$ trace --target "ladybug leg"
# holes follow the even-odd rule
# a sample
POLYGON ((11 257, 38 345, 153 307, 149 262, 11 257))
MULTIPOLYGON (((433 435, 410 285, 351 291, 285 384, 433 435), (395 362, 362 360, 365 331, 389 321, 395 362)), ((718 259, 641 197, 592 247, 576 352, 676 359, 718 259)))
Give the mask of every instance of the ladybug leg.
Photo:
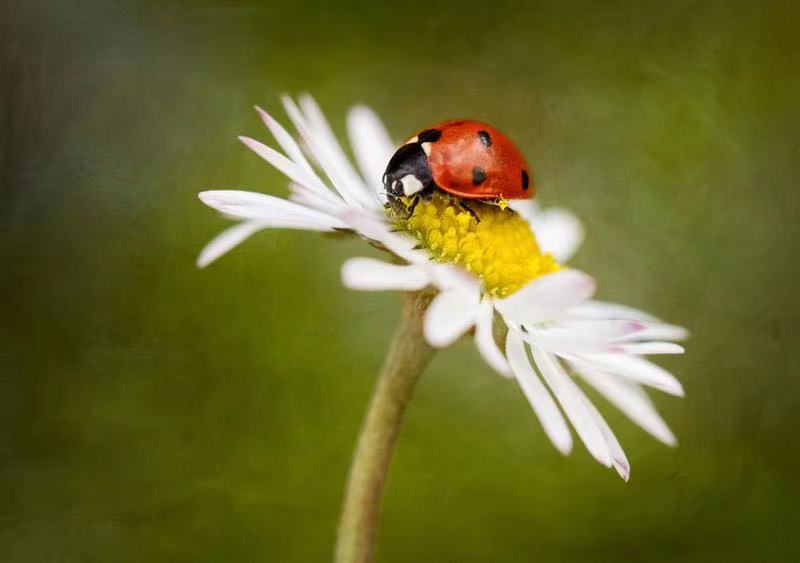
POLYGON ((411 205, 407 208, 409 217, 412 216, 421 198, 419 196, 415 196, 411 205))
POLYGON ((480 223, 481 219, 477 214, 467 203, 460 199, 456 199, 456 202, 459 208, 469 213, 476 221, 476 223, 480 223))

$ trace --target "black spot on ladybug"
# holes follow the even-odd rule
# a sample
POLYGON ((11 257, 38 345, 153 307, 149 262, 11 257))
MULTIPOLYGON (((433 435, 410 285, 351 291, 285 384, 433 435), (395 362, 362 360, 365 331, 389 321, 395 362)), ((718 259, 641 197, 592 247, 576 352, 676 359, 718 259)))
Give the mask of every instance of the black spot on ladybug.
POLYGON ((432 129, 428 129, 419 133, 417 142, 421 144, 426 142, 435 143, 441 138, 442 134, 442 130, 432 129))
POLYGON ((472 172, 472 183, 476 186, 481 184, 486 178, 486 173, 484 169, 480 167, 473 167, 472 172))
POLYGON ((522 187, 523 190, 527 190, 529 186, 529 176, 527 171, 523 169, 521 173, 522 187))
POLYGON ((477 134, 482 144, 486 146, 487 147, 491 147, 492 143, 492 141, 491 137, 488 132, 484 130, 480 130, 477 134))

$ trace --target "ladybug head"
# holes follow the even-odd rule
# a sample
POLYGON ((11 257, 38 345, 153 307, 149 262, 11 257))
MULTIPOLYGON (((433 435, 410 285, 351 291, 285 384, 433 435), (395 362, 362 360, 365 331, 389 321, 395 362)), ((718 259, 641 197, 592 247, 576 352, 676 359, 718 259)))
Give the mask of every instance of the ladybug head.
POLYGON ((432 178, 427 155, 421 143, 414 141, 401 146, 390 160, 383 176, 383 183, 387 194, 391 199, 405 196, 409 197, 424 191, 429 191, 435 186, 432 178))

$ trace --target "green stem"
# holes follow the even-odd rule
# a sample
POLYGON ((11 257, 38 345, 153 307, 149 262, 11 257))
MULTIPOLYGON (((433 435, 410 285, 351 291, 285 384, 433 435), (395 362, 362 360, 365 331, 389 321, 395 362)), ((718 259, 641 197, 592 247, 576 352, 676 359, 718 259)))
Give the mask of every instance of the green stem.
POLYGON ((426 343, 423 333, 423 317, 429 301, 428 296, 418 293, 409 293, 404 296, 401 319, 391 344, 371 399, 352 461, 339 525, 334 563, 367 563, 372 562, 380 513, 382 492, 395 444, 401 427, 404 414, 416 384, 433 355, 434 350, 426 343))

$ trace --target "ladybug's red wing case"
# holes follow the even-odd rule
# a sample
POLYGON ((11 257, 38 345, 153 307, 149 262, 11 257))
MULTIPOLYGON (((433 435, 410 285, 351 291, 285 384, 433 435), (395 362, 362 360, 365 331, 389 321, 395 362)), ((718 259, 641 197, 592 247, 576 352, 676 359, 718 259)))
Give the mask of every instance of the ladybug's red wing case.
POLYGON ((530 173, 525 159, 510 139, 488 124, 475 121, 449 121, 431 127, 428 131, 441 131, 441 135, 437 141, 430 143, 428 159, 433 182, 443 190, 463 198, 472 199, 528 199, 534 196, 535 189, 530 179, 530 173))
POLYGON ((424 130, 410 140, 397 151, 388 164, 383 180, 389 198, 429 194, 436 188, 465 199, 495 200, 502 199, 531 199, 535 191, 527 164, 524 158, 510 139, 488 124, 470 120, 457 120, 440 123, 424 130))

